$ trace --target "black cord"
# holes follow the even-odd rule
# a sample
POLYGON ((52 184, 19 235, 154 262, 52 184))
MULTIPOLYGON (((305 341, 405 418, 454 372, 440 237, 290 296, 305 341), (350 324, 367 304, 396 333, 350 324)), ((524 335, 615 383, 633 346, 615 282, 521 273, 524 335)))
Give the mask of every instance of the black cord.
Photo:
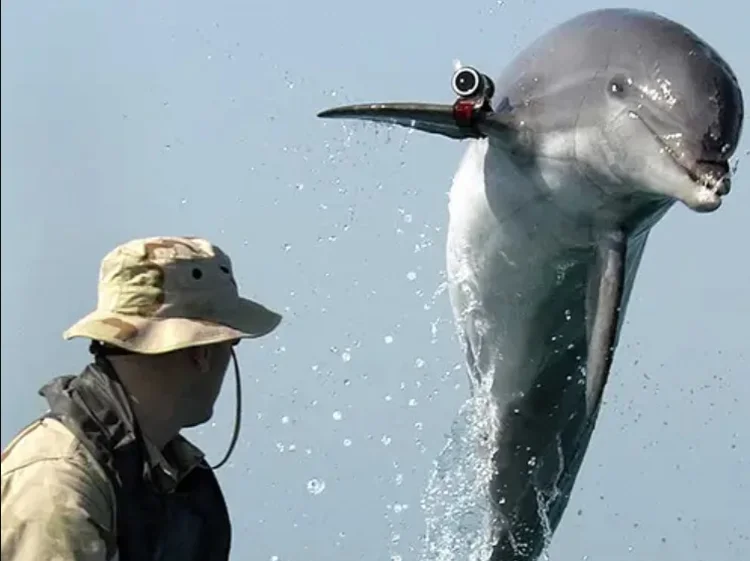
POLYGON ((241 424, 242 409, 241 390, 241 381, 238 363, 234 348, 232 348, 231 352, 234 365, 235 377, 236 405, 235 421, 232 439, 225 455, 219 463, 210 468, 215 470, 221 467, 227 462, 233 451, 239 436, 241 424))

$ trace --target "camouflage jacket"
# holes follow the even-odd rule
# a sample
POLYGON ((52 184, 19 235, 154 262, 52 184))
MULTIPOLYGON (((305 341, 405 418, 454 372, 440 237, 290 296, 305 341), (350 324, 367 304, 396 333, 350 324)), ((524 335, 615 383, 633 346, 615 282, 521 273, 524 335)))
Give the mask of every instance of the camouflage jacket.
POLYGON ((56 378, 39 391, 50 403, 50 411, 18 434, 2 453, 1 555, 2 561, 150 561, 224 561, 228 560, 231 529, 224 499, 212 470, 207 466, 200 451, 181 436, 174 440, 161 452, 142 437, 120 384, 95 365, 89 365, 80 375, 56 378))

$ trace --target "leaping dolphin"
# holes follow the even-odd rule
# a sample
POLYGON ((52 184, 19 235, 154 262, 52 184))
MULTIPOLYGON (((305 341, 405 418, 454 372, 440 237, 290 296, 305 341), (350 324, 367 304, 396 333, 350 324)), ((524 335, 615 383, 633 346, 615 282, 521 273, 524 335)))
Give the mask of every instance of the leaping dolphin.
MULTIPOLYGON (((450 299, 473 382, 472 393, 486 395, 491 426, 484 435, 493 446, 486 462, 493 468, 485 486, 491 503, 491 540, 485 558, 494 561, 537 560, 565 510, 595 424, 633 284, 650 230, 677 200, 698 212, 714 212, 730 189, 729 159, 737 148, 743 124, 743 95, 733 71, 713 48, 684 26, 653 13, 626 9, 607 9, 584 13, 553 28, 520 53, 495 81, 468 66, 455 72, 452 85, 459 99, 453 104, 383 103, 339 107, 319 113, 320 117, 383 121, 470 142, 453 180, 450 194, 447 263, 450 299)), ((440 559, 453 559, 451 552, 443 551, 440 559)))

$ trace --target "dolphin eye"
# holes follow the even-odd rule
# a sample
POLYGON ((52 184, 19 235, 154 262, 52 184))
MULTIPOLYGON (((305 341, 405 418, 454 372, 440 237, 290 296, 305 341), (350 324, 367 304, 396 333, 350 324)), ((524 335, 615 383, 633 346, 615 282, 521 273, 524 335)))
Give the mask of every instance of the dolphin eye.
POLYGON ((607 87, 608 93, 614 97, 618 98, 622 98, 626 95, 629 83, 628 79, 622 75, 615 75, 609 82, 607 87))

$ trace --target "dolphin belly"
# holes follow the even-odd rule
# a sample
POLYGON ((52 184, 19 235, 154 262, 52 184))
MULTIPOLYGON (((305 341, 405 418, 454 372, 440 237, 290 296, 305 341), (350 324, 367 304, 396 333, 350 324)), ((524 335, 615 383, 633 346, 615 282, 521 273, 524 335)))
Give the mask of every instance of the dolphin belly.
POLYGON ((485 415, 493 417, 474 445, 487 450, 476 456, 490 466, 475 466, 477 470, 491 469, 486 496, 492 515, 490 533, 494 542, 489 559, 496 561, 529 561, 537 558, 561 519, 594 425, 587 418, 586 381, 592 282, 597 270, 597 232, 589 225, 571 226, 571 222, 562 222, 552 202, 538 195, 537 191, 513 165, 494 162, 491 180, 496 187, 507 183, 507 193, 500 193, 500 203, 488 200, 485 190, 476 188, 487 181, 486 150, 481 141, 469 149, 454 180, 451 213, 447 254, 450 298, 472 381, 472 395, 486 397, 485 415))
POLYGON ((492 286, 484 293, 482 277, 468 276, 452 288, 452 295, 472 380, 472 394, 487 398, 486 414, 492 417, 476 444, 491 451, 483 455, 491 470, 487 491, 494 517, 492 533, 496 542, 491 559, 498 561, 535 560, 559 523, 580 465, 579 451, 587 448, 593 425, 586 418, 586 376, 587 340, 586 311, 588 268, 585 260, 571 264, 564 258, 540 264, 538 275, 545 278, 551 270, 559 283, 549 292, 540 291, 538 279, 526 279, 527 291, 521 288, 523 276, 497 275, 499 286, 492 286), (516 287, 511 294, 502 294, 504 285, 516 287))

